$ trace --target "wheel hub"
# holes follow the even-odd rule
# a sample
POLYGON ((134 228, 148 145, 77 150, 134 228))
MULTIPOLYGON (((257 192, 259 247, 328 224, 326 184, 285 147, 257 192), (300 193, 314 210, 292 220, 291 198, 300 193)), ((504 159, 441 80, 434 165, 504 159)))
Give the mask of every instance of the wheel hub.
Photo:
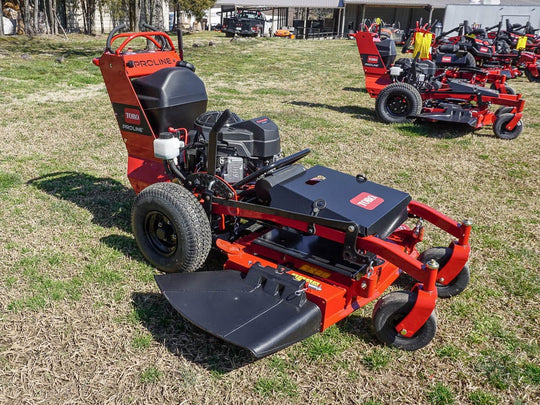
POLYGON ((156 211, 152 211, 147 214, 145 222, 145 230, 147 238, 154 248, 163 254, 169 256, 175 253, 177 246, 177 236, 175 228, 167 216, 160 212, 156 211))
POLYGON ((407 99, 404 98, 399 96, 394 96, 389 100, 388 105, 388 111, 393 114, 396 115, 403 115, 407 113, 408 108, 408 104, 407 99))

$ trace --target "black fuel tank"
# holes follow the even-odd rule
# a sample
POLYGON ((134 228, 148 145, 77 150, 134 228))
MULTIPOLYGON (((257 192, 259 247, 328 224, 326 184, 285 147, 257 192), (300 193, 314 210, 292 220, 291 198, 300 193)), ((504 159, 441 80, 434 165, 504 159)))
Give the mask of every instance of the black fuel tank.
POLYGON ((150 75, 132 81, 133 86, 155 134, 168 131, 168 127, 192 129, 195 119, 207 110, 207 95, 204 84, 200 78, 192 71, 185 67, 173 67, 162 69, 150 75))

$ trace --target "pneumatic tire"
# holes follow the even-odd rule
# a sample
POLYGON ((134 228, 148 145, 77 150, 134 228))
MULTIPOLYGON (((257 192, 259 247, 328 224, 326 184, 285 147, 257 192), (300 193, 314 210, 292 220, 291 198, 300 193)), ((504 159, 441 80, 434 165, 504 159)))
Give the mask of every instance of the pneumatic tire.
POLYGON ((499 115, 498 115, 493 125, 493 130, 496 136, 502 139, 507 140, 511 140, 516 138, 520 135, 523 130, 523 124, 522 120, 519 120, 513 130, 506 129, 506 125, 514 118, 514 114, 510 113, 504 113, 499 115))
MULTIPOLYGON (((445 285, 437 282, 436 285, 438 297, 443 298, 449 298, 457 295, 464 291, 468 285, 470 280, 470 271, 468 265, 465 265, 456 276, 455 278, 445 285)), ((434 247, 426 250, 419 255, 418 260, 425 264, 427 264, 432 259, 436 260, 441 268, 447 263, 451 256, 452 252, 452 248, 442 247, 434 247)))
POLYGON ((422 348, 429 344, 435 335, 436 331, 436 317, 434 311, 430 316, 423 326, 411 337, 405 337, 398 333, 395 328, 407 315, 412 309, 416 300, 416 294, 406 291, 395 291, 386 295, 378 301, 374 308, 372 319, 375 332, 379 340, 386 344, 386 345, 409 351, 414 351, 422 348))
POLYGON ((407 83, 392 83, 384 88, 377 97, 375 105, 376 113, 380 120, 386 123, 401 123, 410 121, 408 116, 420 114, 422 107, 422 99, 418 90, 413 86, 407 83))
POLYGON ((139 193, 134 203, 131 216, 133 232, 137 243, 144 257, 159 270, 167 273, 182 272, 191 272, 200 268, 207 258, 211 245, 211 228, 204 209, 194 195, 180 185, 173 183, 156 183, 149 186, 139 193))

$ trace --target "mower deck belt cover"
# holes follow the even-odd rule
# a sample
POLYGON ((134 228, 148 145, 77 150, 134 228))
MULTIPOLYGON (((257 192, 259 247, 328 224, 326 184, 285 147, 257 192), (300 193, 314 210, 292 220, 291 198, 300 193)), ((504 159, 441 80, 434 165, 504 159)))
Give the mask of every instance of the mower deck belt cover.
POLYGON ((178 273, 155 276, 158 285, 165 297, 182 316, 205 331, 226 341, 250 350, 257 357, 264 357, 319 332, 322 320, 321 310, 316 304, 307 300, 305 292, 305 281, 296 279, 285 272, 285 268, 264 267, 257 263, 250 268, 247 274, 233 270, 187 273, 178 273))
POLYGON ((323 218, 356 223, 359 229, 359 236, 377 235, 384 239, 400 225, 407 220, 407 206, 411 199, 409 194, 375 183, 321 166, 315 166, 298 175, 276 185, 270 189, 271 207, 287 210, 309 215, 315 215, 323 218))

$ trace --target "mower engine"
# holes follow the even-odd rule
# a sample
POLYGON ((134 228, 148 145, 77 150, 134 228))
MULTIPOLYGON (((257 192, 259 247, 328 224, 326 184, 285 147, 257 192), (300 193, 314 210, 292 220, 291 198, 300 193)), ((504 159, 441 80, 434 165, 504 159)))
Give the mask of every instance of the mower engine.
MULTIPOLYGON (((280 155, 280 137, 277 125, 267 117, 261 117, 248 120, 242 120, 236 114, 232 114, 218 134, 216 174, 229 183, 235 183, 264 166, 275 161, 280 155)), ((191 172, 207 171, 208 155, 207 151, 211 130, 223 112, 211 111, 203 114, 195 120, 195 129, 188 132, 188 139, 194 139, 186 145, 185 161, 182 162, 186 171, 191 172)))
MULTIPOLYGON (((152 74, 133 80, 133 87, 154 132, 160 134, 154 143, 155 158, 167 160, 174 159, 178 169, 186 173, 203 172, 207 171, 207 152, 210 131, 222 113, 215 111, 206 112, 207 96, 204 83, 189 67, 178 66, 159 70, 152 74), (184 128, 194 128, 187 132, 184 128)), ((261 167, 274 161, 281 152, 278 126, 267 117, 261 117, 246 121, 232 113, 218 134, 217 154, 218 162, 215 173, 229 183, 234 183, 261 167)))

